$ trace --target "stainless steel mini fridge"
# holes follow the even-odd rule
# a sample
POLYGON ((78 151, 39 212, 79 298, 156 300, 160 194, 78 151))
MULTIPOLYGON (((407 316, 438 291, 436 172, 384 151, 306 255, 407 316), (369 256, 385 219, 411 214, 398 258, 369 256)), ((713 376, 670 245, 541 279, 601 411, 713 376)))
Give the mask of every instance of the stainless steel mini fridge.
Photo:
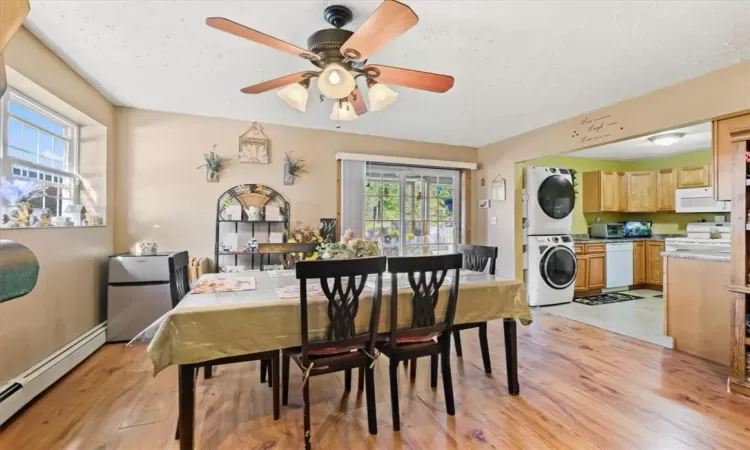
POLYGON ((107 342, 129 341, 172 308, 169 280, 169 258, 174 252, 157 254, 152 256, 137 256, 133 254, 126 254, 109 257, 109 263, 107 305, 107 342))

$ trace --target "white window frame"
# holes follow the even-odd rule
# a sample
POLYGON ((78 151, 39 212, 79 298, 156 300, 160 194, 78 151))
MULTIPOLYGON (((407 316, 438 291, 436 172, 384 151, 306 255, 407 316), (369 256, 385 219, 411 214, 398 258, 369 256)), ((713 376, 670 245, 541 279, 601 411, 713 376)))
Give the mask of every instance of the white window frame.
MULTIPOLYGON (((79 198, 79 168, 80 130, 77 124, 24 95, 10 86, 0 101, 0 141, 2 145, 0 152, 0 160, 2 169, 1 176, 11 180, 16 177, 11 170, 14 164, 44 172, 52 173, 72 179, 70 202, 77 205, 79 198), (61 123, 71 130, 71 136, 66 138, 55 135, 55 138, 59 138, 68 142, 67 164, 68 170, 62 170, 14 157, 9 155, 8 131, 9 104, 11 100, 53 121, 61 123)), ((36 125, 30 123, 21 118, 14 116, 15 119, 32 128, 39 129, 36 125)), ((58 186, 68 187, 62 184, 51 183, 47 181, 41 180, 46 183, 58 186)), ((45 129, 41 131, 50 134, 45 129)))
MULTIPOLYGON (((407 177, 412 176, 444 178, 453 178, 453 217, 451 221, 441 220, 433 221, 429 220, 429 204, 426 200, 422 205, 421 220, 416 220, 423 223, 453 223, 453 232, 452 243, 446 244, 439 241, 426 245, 433 247, 447 245, 455 252, 458 245, 462 243, 463 235, 463 195, 461 187, 461 174, 459 169, 447 169, 419 166, 393 165, 367 161, 364 169, 363 184, 367 184, 369 180, 367 174, 373 165, 373 170, 380 170, 394 174, 400 186, 399 193, 399 208, 402 216, 397 220, 378 220, 382 223, 387 222, 399 222, 399 228, 398 247, 400 256, 406 256, 404 250, 408 247, 420 247, 426 244, 406 244, 406 224, 411 221, 405 217, 406 205, 405 181, 407 177)), ((362 211, 363 215, 361 236, 367 237, 367 223, 374 220, 368 217, 369 212, 365 206, 362 211)), ((428 183, 423 181, 423 192, 429 192, 428 183)), ((367 204, 366 194, 361 200, 363 205, 367 204)))

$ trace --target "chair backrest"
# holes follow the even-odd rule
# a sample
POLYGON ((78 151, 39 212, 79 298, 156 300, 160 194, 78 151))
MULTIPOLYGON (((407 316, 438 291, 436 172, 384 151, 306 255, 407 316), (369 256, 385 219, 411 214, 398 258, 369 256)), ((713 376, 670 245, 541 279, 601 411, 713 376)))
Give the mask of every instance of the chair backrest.
POLYGON ((183 251, 170 256, 168 260, 170 279, 170 290, 172 301, 172 306, 175 307, 190 290, 189 275, 189 256, 187 251, 183 251))
POLYGON ((447 255, 411 257, 394 257, 388 258, 388 270, 391 274, 391 289, 390 346, 396 346, 399 338, 405 338, 449 332, 453 325, 458 295, 459 275, 462 264, 462 254, 449 254, 447 255), (398 274, 406 273, 412 293, 412 305, 413 309, 410 329, 398 330, 398 274), (443 321, 439 324, 436 320, 436 309, 439 297, 438 293, 448 273, 452 278, 447 307, 443 321))
POLYGON ((498 248, 496 247, 477 245, 459 245, 457 249, 463 256, 463 268, 469 270, 480 272, 484 272, 489 261, 489 274, 495 275, 496 269, 496 261, 498 253, 498 248))
POLYGON ((302 351, 303 364, 308 365, 308 354, 310 350, 355 347, 361 346, 367 350, 369 354, 373 354, 379 320, 382 286, 382 276, 386 266, 386 257, 373 257, 356 259, 321 261, 299 261, 296 266, 296 276, 300 281, 300 292, 301 306, 300 310, 302 351), (319 280, 327 302, 327 311, 329 322, 325 339, 310 342, 308 332, 308 313, 307 280, 319 280), (375 286, 368 330, 358 331, 355 327, 355 321, 359 308, 359 299, 368 279, 374 278, 375 286))

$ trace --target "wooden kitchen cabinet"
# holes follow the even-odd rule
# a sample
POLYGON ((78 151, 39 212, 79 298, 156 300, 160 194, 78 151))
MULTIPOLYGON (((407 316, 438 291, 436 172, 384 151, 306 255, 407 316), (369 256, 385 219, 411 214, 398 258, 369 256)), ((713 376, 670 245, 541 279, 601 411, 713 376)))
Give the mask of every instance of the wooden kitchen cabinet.
POLYGON ((661 286, 663 283, 662 273, 663 269, 661 252, 664 251, 664 242, 647 241, 646 244, 646 283, 648 284, 661 286))
POLYGON ((640 241, 638 242, 634 242, 633 265, 633 271, 634 277, 633 284, 635 285, 642 284, 646 283, 646 261, 645 242, 640 241))
POLYGON ((668 169, 661 169, 656 172, 656 211, 669 212, 675 211, 676 172, 676 170, 670 168, 668 169))
POLYGON ((620 177, 623 172, 607 171, 595 171, 583 173, 583 212, 588 213, 624 211, 620 206, 621 200, 620 177))
POLYGON ((712 157, 713 155, 712 173, 714 189, 714 193, 717 200, 732 200, 732 188, 731 183, 733 146, 731 141, 730 130, 744 128, 750 126, 750 114, 743 114, 743 115, 727 118, 713 122, 713 142, 712 157))
POLYGON ((706 187, 710 186, 710 171, 708 165, 702 165, 700 166, 690 166, 677 168, 677 176, 676 187, 680 189, 687 188, 706 187))
POLYGON ((628 201, 627 212, 651 212, 656 211, 656 198, 655 194, 656 188, 656 173, 653 171, 635 171, 631 172, 626 172, 626 186, 628 201))
POLYGON ((628 197, 626 183, 627 183, 626 178, 625 172, 618 172, 618 189, 619 193, 618 206, 618 212, 627 212, 628 203, 627 199, 628 197))
POLYGON ((606 253, 596 254, 588 255, 587 273, 588 289, 600 289, 606 287, 606 253))
POLYGON ((578 270, 575 283, 574 291, 584 291, 588 289, 588 265, 589 257, 582 255, 577 255, 576 258, 577 258, 578 270))
POLYGON ((578 265, 578 273, 575 284, 575 291, 578 292, 604 288, 606 284, 606 248, 605 244, 594 243, 596 244, 576 244, 576 254, 578 265))

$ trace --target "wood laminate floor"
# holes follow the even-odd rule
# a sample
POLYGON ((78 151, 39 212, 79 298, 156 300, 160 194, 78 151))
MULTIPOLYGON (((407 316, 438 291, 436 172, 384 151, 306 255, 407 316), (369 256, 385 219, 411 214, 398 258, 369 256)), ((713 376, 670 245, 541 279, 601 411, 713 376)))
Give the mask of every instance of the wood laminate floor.
MULTIPOLYGON (((315 449, 547 449, 750 449, 750 400, 726 394, 726 369, 707 361, 557 317, 537 313, 534 325, 519 328, 519 365, 521 396, 509 397, 505 379, 502 322, 490 323, 489 330, 494 373, 490 378, 484 374, 475 330, 462 333, 464 358, 453 363, 457 416, 446 416, 442 391, 429 388, 429 360, 420 361, 416 384, 410 384, 407 373, 400 369, 401 433, 392 432, 386 358, 378 362, 376 387, 379 434, 368 435, 364 397, 355 391, 345 396, 342 376, 330 375, 311 379, 313 439, 315 449)), ((177 415, 176 371, 173 366, 154 379, 144 346, 133 348, 109 344, 78 367, 0 432, 0 449, 28 450, 178 449, 173 437, 177 415)), ((258 362, 219 367, 213 380, 199 380, 196 395, 196 447, 202 449, 295 449, 302 444, 301 374, 292 367, 290 402, 279 421, 272 420, 271 390, 259 383, 258 362)))

